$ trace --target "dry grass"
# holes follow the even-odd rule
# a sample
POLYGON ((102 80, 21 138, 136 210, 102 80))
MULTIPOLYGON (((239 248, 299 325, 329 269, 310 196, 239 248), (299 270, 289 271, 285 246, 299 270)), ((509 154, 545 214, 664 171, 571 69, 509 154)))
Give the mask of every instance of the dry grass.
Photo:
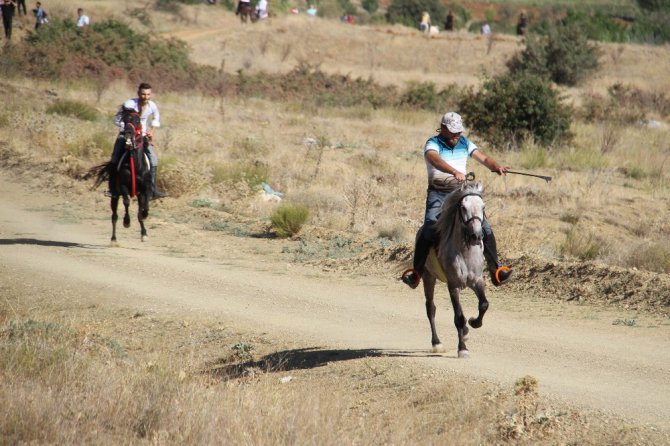
MULTIPOLYGON (((0 437, 5 443, 60 444, 282 444, 466 444, 531 442, 537 445, 579 441, 583 444, 633 444, 644 438, 637 429, 615 429, 589 414, 555 410, 539 395, 537 383, 532 377, 522 378, 515 389, 501 389, 423 368, 401 358, 379 357, 374 351, 306 351, 278 343, 269 337, 234 331, 203 314, 191 314, 188 319, 176 319, 174 314, 123 307, 97 306, 90 296, 51 293, 48 298, 33 297, 16 300, 15 295, 26 295, 22 283, 5 287, 0 307, 0 355, 0 398, 4 405, 0 420, 0 437), (398 403, 388 406, 389 398, 398 403)), ((36 280, 31 289, 48 293, 49 284, 36 280)))

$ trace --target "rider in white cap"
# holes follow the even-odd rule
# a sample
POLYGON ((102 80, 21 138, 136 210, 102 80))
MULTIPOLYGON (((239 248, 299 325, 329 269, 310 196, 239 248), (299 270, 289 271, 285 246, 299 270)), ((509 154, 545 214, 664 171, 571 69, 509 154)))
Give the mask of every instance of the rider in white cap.
MULTIPOLYGON (((461 116, 454 112, 448 112, 442 118, 439 134, 428 139, 424 146, 423 150, 428 176, 428 187, 424 223, 417 233, 413 267, 402 274, 402 281, 414 289, 419 284, 430 249, 436 242, 437 235, 434 226, 440 214, 443 202, 447 194, 459 187, 462 182, 466 181, 467 163, 468 158, 472 157, 492 171, 504 176, 510 167, 500 165, 492 158, 484 154, 479 148, 461 133, 465 131, 461 116)), ((484 233, 484 252, 493 285, 498 286, 508 281, 512 274, 511 269, 502 265, 498 258, 495 237, 488 222, 485 217, 482 224, 484 233)))

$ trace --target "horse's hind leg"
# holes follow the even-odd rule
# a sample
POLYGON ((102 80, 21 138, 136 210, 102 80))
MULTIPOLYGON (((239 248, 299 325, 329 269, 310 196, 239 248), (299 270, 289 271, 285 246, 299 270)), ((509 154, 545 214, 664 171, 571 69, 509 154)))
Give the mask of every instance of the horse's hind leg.
POLYGON ((427 271, 424 273, 423 282, 424 292, 426 301, 425 302, 427 316, 429 320, 432 338, 431 337, 432 351, 435 352, 444 352, 445 350, 437 334, 435 322, 436 308, 434 301, 434 294, 436 279, 432 274, 427 271))
POLYGON ((112 231, 111 243, 115 244, 117 240, 116 235, 116 226, 118 219, 118 213, 117 213, 119 197, 114 195, 111 199, 111 203, 112 217, 111 216, 113 230, 112 231))
POLYGON ((469 357, 469 353, 465 344, 465 337, 468 331, 466 321, 460 302, 460 290, 457 288, 453 288, 449 287, 449 292, 454 312, 454 323, 456 327, 458 336, 458 358, 465 358, 469 357))
POLYGON ((473 289, 478 298, 478 309, 479 313, 477 318, 469 318, 469 324, 474 328, 480 328, 483 323, 483 318, 488 308, 489 304, 485 296, 484 287, 483 281, 473 288, 473 289))

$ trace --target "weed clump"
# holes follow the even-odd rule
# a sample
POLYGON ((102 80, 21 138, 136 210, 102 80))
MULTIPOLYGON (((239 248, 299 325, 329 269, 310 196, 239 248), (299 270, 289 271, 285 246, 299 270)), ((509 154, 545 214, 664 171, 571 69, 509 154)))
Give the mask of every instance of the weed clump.
POLYGON ((278 237, 283 238, 291 237, 299 232, 309 217, 309 210, 305 207, 301 205, 287 204, 283 204, 275 211, 271 217, 271 225, 278 237))
POLYGON ((79 101, 65 100, 58 100, 47 108, 46 112, 50 114, 54 114, 71 117, 86 121, 94 121, 98 119, 98 113, 96 109, 85 103, 79 101))

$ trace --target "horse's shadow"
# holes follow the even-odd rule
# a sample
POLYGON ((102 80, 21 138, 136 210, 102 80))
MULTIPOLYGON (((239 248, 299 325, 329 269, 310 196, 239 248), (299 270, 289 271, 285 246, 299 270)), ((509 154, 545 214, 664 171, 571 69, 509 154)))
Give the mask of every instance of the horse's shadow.
POLYGON ((0 245, 15 245, 19 244, 54 247, 75 248, 79 248, 90 249, 99 248, 99 246, 83 244, 71 242, 58 241, 50 240, 42 240, 31 238, 15 238, 13 239, 0 239, 0 245))
POLYGON ((222 358, 209 363, 204 373, 220 378, 236 379, 246 376, 253 370, 260 370, 270 372, 311 369, 324 366, 337 361, 344 361, 367 358, 386 357, 423 357, 442 356, 422 351, 409 351, 374 349, 321 349, 316 347, 286 350, 269 354, 257 360, 230 363, 230 359, 222 358))

